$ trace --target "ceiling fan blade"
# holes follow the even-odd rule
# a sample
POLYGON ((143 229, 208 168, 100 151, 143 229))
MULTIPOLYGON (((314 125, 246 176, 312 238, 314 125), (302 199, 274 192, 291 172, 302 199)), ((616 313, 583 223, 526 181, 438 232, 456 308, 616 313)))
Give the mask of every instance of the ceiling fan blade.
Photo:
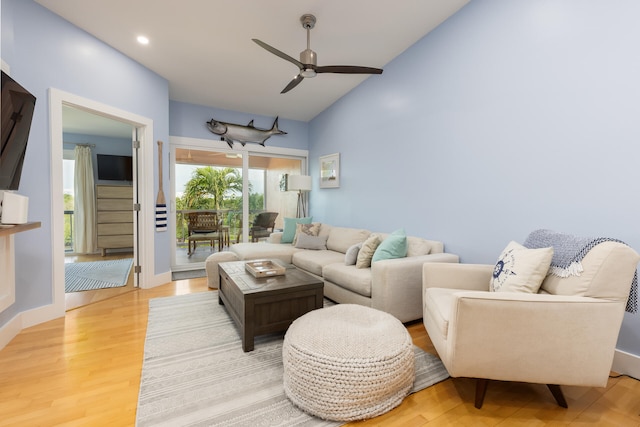
POLYGON ((330 73, 353 74, 382 74, 383 70, 378 68, 357 66, 321 66, 316 68, 316 73, 330 73))
POLYGON ((252 39, 255 43, 262 47, 273 54, 294 64, 300 69, 303 69, 303 64, 299 61, 290 56, 271 46, 257 39, 252 39))
POLYGON ((299 84, 301 83, 304 78, 302 75, 298 74, 281 92, 281 94, 283 94, 289 91, 294 88, 299 84))

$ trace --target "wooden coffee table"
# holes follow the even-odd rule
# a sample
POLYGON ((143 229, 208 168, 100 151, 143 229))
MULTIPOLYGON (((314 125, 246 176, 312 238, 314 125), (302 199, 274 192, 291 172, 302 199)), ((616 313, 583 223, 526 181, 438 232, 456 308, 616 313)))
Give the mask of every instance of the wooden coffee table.
POLYGON ((245 352, 252 351, 254 347, 254 337, 263 334, 285 331, 293 321, 309 311, 323 307, 323 281, 290 265, 279 263, 288 266, 284 275, 256 278, 245 270, 245 261, 235 261, 219 263, 220 284, 219 289, 219 304, 224 304, 228 312, 240 329, 242 338, 242 347, 245 352))

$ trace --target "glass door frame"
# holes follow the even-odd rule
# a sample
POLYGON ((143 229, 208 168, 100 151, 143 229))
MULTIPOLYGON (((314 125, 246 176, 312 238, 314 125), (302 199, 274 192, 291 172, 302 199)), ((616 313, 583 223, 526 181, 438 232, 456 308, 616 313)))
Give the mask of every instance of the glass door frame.
MULTIPOLYGON (((235 142, 231 149, 225 141, 183 137, 169 136, 169 188, 169 225, 168 230, 171 234, 171 271, 184 271, 204 268, 204 262, 194 263, 187 265, 176 265, 175 237, 176 233, 176 199, 174 178, 176 162, 176 149, 187 149, 217 152, 242 155, 242 173, 243 183, 242 198, 243 202, 242 211, 243 224, 249 224, 249 173, 249 157, 253 155, 260 156, 288 157, 297 159, 301 161, 301 174, 308 174, 309 169, 308 150, 295 149, 281 147, 265 146, 249 143, 244 146, 235 142)), ((249 241, 249 227, 243 227, 242 233, 243 241, 249 241)))

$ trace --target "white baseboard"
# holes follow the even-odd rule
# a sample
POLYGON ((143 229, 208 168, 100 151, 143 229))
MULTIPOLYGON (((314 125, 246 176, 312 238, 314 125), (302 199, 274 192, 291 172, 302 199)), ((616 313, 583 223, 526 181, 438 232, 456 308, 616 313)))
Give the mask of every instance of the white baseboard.
POLYGON ((24 329, 51 320, 64 316, 64 309, 61 311, 51 304, 20 312, 15 316, 0 329, 0 349, 4 348, 8 343, 24 329))
MULTIPOLYGON (((8 322, 0 328, 0 349, 4 348, 8 343, 24 329, 45 322, 64 316, 65 312, 64 305, 57 308, 54 304, 51 304, 24 311, 19 313, 8 322)), ((144 288, 151 288, 171 282, 171 271, 152 276, 150 280, 146 283, 144 288)))
POLYGON ((622 374, 628 375, 635 378, 640 379, 640 356, 625 352, 616 348, 612 367, 612 371, 622 374))
POLYGON ((19 334, 22 329, 21 314, 18 314, 3 326, 0 329, 0 349, 4 348, 13 338, 19 334))
POLYGON ((22 329, 26 328, 46 322, 51 320, 65 316, 66 312, 63 299, 62 306, 58 307, 54 304, 39 307, 22 312, 22 329))
POLYGON ((167 284, 171 282, 171 271, 163 273, 153 276, 142 285, 140 287, 143 289, 148 289, 156 287, 162 285, 167 284))

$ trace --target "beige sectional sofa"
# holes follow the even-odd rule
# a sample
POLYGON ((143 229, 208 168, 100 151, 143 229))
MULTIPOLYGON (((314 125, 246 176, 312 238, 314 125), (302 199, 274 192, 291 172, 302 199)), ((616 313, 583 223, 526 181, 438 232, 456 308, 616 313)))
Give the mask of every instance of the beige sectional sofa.
MULTIPOLYGON (((287 243, 279 243, 283 233, 273 233, 267 242, 249 243, 239 243, 230 246, 229 251, 216 253, 209 256, 205 263, 209 287, 218 288, 219 282, 218 263, 228 261, 262 259, 279 259, 286 263, 291 263, 300 269, 322 278, 324 282, 324 296, 338 303, 353 303, 375 308, 390 313, 404 323, 422 318, 422 265, 427 262, 445 262, 456 263, 460 261, 457 255, 444 253, 444 243, 411 236, 407 236, 407 257, 381 260, 372 263, 369 268, 358 268, 354 265, 345 265, 345 252, 354 245, 363 242, 372 234, 369 230, 333 226, 321 223, 319 236, 326 237, 326 249, 319 250, 301 249, 287 243)), ((389 234, 376 233, 382 241, 389 234)))

